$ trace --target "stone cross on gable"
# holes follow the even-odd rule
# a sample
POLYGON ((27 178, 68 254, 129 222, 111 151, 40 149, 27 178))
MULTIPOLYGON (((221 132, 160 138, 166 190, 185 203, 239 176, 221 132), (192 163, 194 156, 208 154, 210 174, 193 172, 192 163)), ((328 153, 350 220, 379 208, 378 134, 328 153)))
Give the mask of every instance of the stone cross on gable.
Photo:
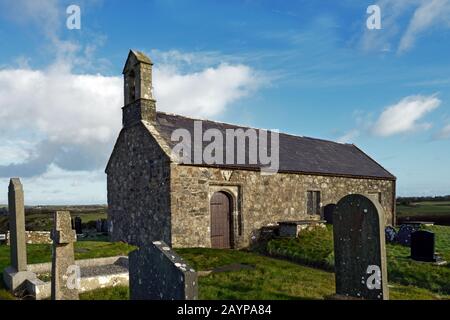
POLYGON ((75 265, 74 252, 74 242, 76 242, 76 234, 74 230, 72 230, 70 212, 64 211, 57 211, 54 216, 54 227, 52 232, 53 246, 52 271, 52 279, 51 292, 52 300, 78 300, 79 276, 79 267, 75 265))

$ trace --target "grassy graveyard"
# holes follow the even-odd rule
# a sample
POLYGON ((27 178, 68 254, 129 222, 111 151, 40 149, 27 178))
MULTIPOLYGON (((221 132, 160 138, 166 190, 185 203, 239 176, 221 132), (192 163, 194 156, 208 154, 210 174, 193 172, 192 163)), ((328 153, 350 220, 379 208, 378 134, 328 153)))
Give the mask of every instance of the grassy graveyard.
MULTIPOLYGON (((273 240, 251 251, 224 250, 197 248, 176 250, 197 270, 202 272, 199 281, 199 294, 202 299, 321 299, 334 293, 334 275, 332 269, 334 259, 332 247, 332 231, 330 227, 304 233, 299 239, 283 239, 273 240)), ((391 299, 450 299, 450 266, 439 267, 424 263, 410 261, 407 257, 409 253, 409 248, 396 245, 388 245, 388 268, 391 299)), ((127 254, 134 247, 121 243, 113 243, 101 241, 81 241, 76 243, 75 250, 76 259, 80 259, 127 254)), ((115 300, 128 299, 128 287, 115 287, 81 294, 81 299, 92 300, 100 299, 115 300)), ((446 259, 450 261, 450 227, 437 226, 429 228, 437 235, 437 249, 446 259)), ((47 262, 51 260, 51 245, 28 245, 28 255, 29 263, 47 262)), ((9 264, 9 247, 2 245, 0 249, 0 270, 9 264)), ((12 296, 0 286, 0 299, 12 299, 12 296)))
MULTIPOLYGON (((408 258, 411 248, 395 244, 387 244, 387 254, 388 278, 390 284, 394 283, 409 286, 426 289, 438 295, 450 295, 450 266, 436 266, 426 263, 414 261, 408 258)), ((331 227, 329 226, 325 229, 319 229, 301 234, 298 239, 278 239, 269 241, 265 247, 258 249, 270 255, 286 259, 325 270, 333 270, 334 261, 333 250, 333 236, 331 227)), ((450 261, 450 227, 444 226, 434 226, 425 228, 426 229, 436 233, 436 251, 441 254, 445 260, 450 261)))
MULTIPOLYGON (((116 243, 100 241, 80 241, 75 243, 75 259, 84 259, 106 257, 120 255, 127 255, 133 248, 132 246, 122 243, 116 243)), ((50 262, 51 260, 51 245, 43 244, 36 244, 34 245, 27 245, 27 256, 29 264, 37 263, 50 262)), ((9 246, 4 245, 0 245, 0 270, 2 271, 9 265, 10 257, 9 246)), ((10 299, 14 298, 4 289, 3 281, 0 281, 0 299, 10 299)))

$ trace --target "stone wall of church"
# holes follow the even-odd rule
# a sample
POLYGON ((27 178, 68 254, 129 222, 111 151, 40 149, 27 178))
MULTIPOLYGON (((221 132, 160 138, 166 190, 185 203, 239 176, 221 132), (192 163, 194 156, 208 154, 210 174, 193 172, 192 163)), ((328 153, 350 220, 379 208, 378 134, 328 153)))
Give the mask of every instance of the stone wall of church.
POLYGON ((107 170, 108 207, 108 218, 110 222, 111 241, 123 241, 135 245, 141 246, 156 240, 162 240, 171 245, 170 198, 170 164, 168 158, 141 122, 122 130, 109 163, 107 170))
POLYGON ((176 247, 210 247, 210 214, 209 201, 213 193, 220 190, 226 191, 234 200, 236 204, 233 210, 233 219, 234 247, 247 247, 252 240, 258 238, 260 228, 282 221, 290 220, 319 219, 323 218, 323 208, 329 204, 336 204, 341 198, 350 193, 356 193, 365 194, 374 193, 381 196, 381 204, 385 211, 386 224, 393 224, 394 216, 395 181, 294 174, 261 175, 260 172, 239 170, 225 171, 215 168, 206 168, 191 166, 171 164, 171 201, 172 223, 172 245, 176 247), (308 190, 315 191, 321 191, 321 215, 310 215, 306 214, 307 194, 308 190), (229 180, 225 178, 231 173, 229 180))

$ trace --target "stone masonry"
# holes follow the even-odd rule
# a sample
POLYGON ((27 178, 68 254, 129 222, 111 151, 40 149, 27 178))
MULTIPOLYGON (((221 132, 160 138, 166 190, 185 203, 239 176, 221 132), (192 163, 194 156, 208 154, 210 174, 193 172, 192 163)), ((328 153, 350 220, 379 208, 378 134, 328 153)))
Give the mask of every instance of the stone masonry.
POLYGON ((78 300, 78 289, 79 283, 77 269, 79 272, 79 267, 75 265, 74 252, 74 242, 76 242, 76 234, 74 230, 72 230, 70 212, 64 211, 59 211, 54 214, 54 228, 52 232, 53 242, 52 274, 51 293, 52 300, 78 300))
POLYGON ((320 190, 322 207, 332 203, 336 204, 341 198, 351 193, 357 193, 366 194, 374 192, 381 192, 381 204, 386 213, 386 223, 392 223, 393 193, 395 181, 305 175, 280 173, 275 175, 264 176, 256 171, 234 171, 229 181, 225 181, 220 169, 189 166, 183 166, 171 164, 171 194, 172 230, 172 246, 177 247, 210 247, 209 228, 210 223, 209 200, 213 192, 219 189, 232 193, 232 187, 237 186, 239 199, 234 213, 235 221, 241 221, 241 226, 235 226, 235 247, 244 247, 250 244, 252 237, 257 237, 259 228, 281 221, 314 219, 320 221, 321 215, 306 215, 306 190, 320 190))
POLYGON ((150 243, 156 239, 160 239, 170 244, 172 240, 170 226, 170 167, 168 158, 141 123, 139 123, 122 131, 116 145, 117 151, 110 161, 109 173, 107 178, 108 198, 109 209, 108 214, 112 230, 111 241, 123 241, 136 245, 141 245, 150 243), (123 157, 131 157, 126 162, 123 157), (143 232, 136 233, 139 228, 143 232))
MULTIPOLYGON (((25 231, 25 240, 26 244, 51 244, 52 242, 51 236, 51 232, 47 231, 25 231)), ((6 244, 10 246, 10 232, 8 232, 6 236, 7 240, 6 244)))

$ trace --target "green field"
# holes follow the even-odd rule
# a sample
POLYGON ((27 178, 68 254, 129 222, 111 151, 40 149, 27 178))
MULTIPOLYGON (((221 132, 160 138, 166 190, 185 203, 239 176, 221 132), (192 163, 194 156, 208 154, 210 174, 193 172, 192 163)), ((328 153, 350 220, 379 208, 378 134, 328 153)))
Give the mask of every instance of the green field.
MULTIPOLYGON (((323 299, 334 293, 334 275, 332 268, 334 260, 332 246, 332 229, 328 228, 304 233, 299 239, 279 239, 270 241, 266 246, 259 247, 258 252, 196 248, 175 250, 182 256, 198 271, 205 271, 233 264, 246 266, 240 270, 212 273, 199 279, 199 295, 201 299, 323 299), (267 252, 278 257, 269 257, 267 252)), ((425 263, 414 262, 407 258, 410 248, 394 245, 387 245, 390 299, 450 299, 450 266, 440 267, 425 263)), ((76 243, 76 259, 126 254, 132 247, 122 243, 82 241, 76 243)), ((128 299, 128 288, 119 288, 104 289, 82 294, 81 299, 91 300, 102 299, 128 299)), ((431 228, 437 235, 437 249, 446 259, 450 261, 450 227, 436 226, 431 228)), ((51 245, 28 245, 28 257, 30 263, 46 262, 51 260, 51 245)), ((0 245, 0 270, 9 264, 9 247, 0 245)), ((4 289, 0 289, 0 299, 12 298, 4 289)))
MULTIPOLYGON (((26 230, 33 231, 50 231, 53 225, 53 213, 57 210, 66 210, 70 211, 73 218, 78 216, 82 218, 82 223, 86 223, 93 222, 100 219, 106 219, 107 216, 106 211, 107 210, 106 206, 84 206, 62 207, 58 207, 45 207, 41 209, 31 208, 26 208, 26 230)), ((8 230, 7 226, 9 217, 5 215, 6 216, 0 216, 0 233, 4 233, 8 230)))
POLYGON ((421 202, 414 202, 407 204, 397 204, 397 223, 401 223, 408 220, 414 220, 431 221, 437 224, 446 225, 450 225, 450 201, 423 201, 421 202))

